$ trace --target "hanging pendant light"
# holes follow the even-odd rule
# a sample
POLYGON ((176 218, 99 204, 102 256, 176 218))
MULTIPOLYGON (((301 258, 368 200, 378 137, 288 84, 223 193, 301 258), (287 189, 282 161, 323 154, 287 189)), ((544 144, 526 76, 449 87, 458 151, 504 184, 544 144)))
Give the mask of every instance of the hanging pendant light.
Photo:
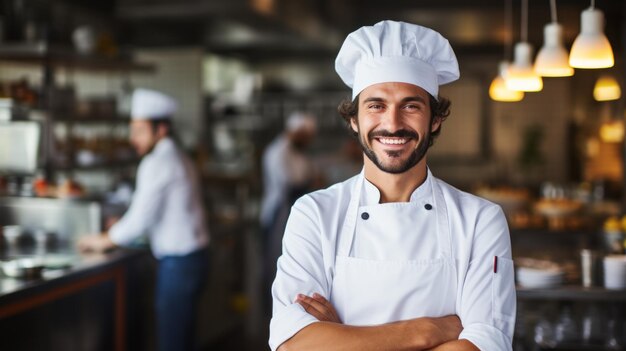
POLYGON ((544 45, 540 50, 535 61, 535 71, 538 75, 548 77, 559 77, 572 76, 575 70, 569 65, 569 59, 568 54, 562 42, 562 26, 557 23, 556 4, 556 0, 550 0, 552 22, 548 24, 544 28, 544 45))
POLYGON ((581 14, 581 32, 575 40, 572 46, 570 54, 569 62, 572 67, 593 69, 613 67, 614 63, 613 51, 610 43, 604 33, 604 17, 603 12, 595 8, 595 1, 591 0, 591 7, 585 10, 581 14))
POLYGON ((515 45, 514 57, 515 57, 514 63, 509 68, 507 73, 506 86, 508 89, 512 90, 528 92, 535 92, 543 90, 543 82, 541 77, 534 72, 531 58, 533 50, 531 44, 524 42, 520 42, 515 45))
POLYGON ((507 56, 511 49, 511 34, 512 30, 511 26, 512 18, 512 0, 505 0, 505 16, 504 21, 505 25, 504 52, 505 60, 501 61, 499 65, 498 74, 493 80, 489 88, 489 95, 492 100, 503 102, 514 102, 521 101, 525 94, 521 91, 515 91, 511 90, 506 87, 506 76, 510 63, 507 56))
POLYGON ((490 86, 489 90, 489 94, 491 99, 496 101, 507 102, 516 102, 521 101, 524 97, 524 92, 520 91, 511 90, 506 87, 506 76, 508 68, 510 64, 506 61, 501 61, 499 68, 499 74, 495 77, 490 86))
POLYGON ((514 54, 514 62, 509 68, 506 78, 506 87, 511 90, 531 92, 541 91, 543 87, 543 82, 540 76, 536 74, 533 68, 532 59, 533 49, 531 45, 527 42, 528 8, 527 0, 522 0, 522 18, 521 41, 515 45, 514 54))
POLYGON ((618 100, 621 96, 621 90, 619 84, 613 76, 603 75, 596 81, 593 92, 594 99, 597 101, 605 101, 618 100))

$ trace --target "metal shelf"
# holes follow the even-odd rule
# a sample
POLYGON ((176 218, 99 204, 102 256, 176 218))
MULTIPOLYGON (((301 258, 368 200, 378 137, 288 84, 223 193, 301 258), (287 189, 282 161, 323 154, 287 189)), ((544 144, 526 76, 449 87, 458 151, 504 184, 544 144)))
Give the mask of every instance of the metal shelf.
POLYGON ((57 47, 50 47, 44 43, 6 43, 0 46, 0 61, 43 65, 48 65, 56 67, 66 67, 94 71, 133 71, 154 72, 156 67, 152 64, 134 62, 130 58, 118 57, 109 57, 94 55, 81 55, 70 49, 66 49, 57 47))
POLYGON ((581 286, 571 285, 567 285, 553 288, 531 288, 517 287, 517 298, 525 300, 562 300, 585 301, 595 301, 618 302, 626 301, 626 290, 611 290, 598 287, 586 288, 581 286))
POLYGON ((74 116, 72 117, 66 117, 60 118, 56 117, 51 120, 55 123, 76 124, 128 124, 131 119, 126 116, 122 117, 118 116, 113 116, 81 117, 74 116))
POLYGON ((140 158, 135 159, 98 163, 91 165, 75 165, 77 164, 69 165, 55 165, 53 168, 58 171, 92 171, 113 169, 117 169, 131 167, 139 165, 140 158))

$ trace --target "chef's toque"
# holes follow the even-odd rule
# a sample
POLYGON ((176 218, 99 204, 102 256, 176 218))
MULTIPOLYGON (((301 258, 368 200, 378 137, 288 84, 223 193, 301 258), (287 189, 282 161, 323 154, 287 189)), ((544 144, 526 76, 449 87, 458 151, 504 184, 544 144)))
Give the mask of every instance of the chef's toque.
POLYGON ((132 97, 131 116, 132 119, 145 119, 150 120, 168 118, 173 116, 177 109, 177 105, 173 98, 158 91, 145 89, 135 89, 132 97))
POLYGON ((364 26, 348 35, 339 52, 335 62, 336 71, 345 84, 352 88, 352 100, 364 89, 375 84, 389 82, 399 82, 412 84, 422 88, 437 99, 439 86, 457 80, 459 76, 458 62, 452 48, 447 40, 437 32, 428 28, 409 23, 392 21, 382 21, 372 26, 364 26))

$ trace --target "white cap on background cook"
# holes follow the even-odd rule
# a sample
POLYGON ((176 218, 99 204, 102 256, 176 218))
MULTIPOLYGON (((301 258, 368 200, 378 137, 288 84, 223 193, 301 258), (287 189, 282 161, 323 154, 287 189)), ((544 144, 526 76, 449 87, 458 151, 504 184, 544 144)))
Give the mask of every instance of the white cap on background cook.
POLYGON ((352 100, 364 89, 371 85, 389 82, 400 82, 413 84, 422 88, 437 99, 439 86, 457 80, 459 76, 458 62, 452 48, 447 40, 437 32, 428 28, 409 23, 392 21, 382 21, 372 26, 364 26, 348 35, 341 48, 336 59, 335 66, 336 71, 345 84, 352 88, 352 100))
POLYGON ((316 120, 314 116, 309 113, 299 111, 295 111, 290 114, 287 120, 286 125, 286 129, 291 132, 300 131, 300 130, 314 132, 316 131, 316 120))
POLYGON ((135 89, 132 97, 131 116, 132 119, 156 119, 171 118, 175 113, 177 109, 177 105, 174 99, 171 97, 158 91, 146 89, 135 89))

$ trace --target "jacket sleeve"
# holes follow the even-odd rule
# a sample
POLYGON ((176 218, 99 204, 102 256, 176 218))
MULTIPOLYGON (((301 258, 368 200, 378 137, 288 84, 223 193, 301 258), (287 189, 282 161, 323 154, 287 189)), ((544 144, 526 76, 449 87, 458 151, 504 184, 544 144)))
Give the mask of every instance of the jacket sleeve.
POLYGON ((471 249, 469 265, 462 288, 460 308, 458 313, 464 328, 459 338, 468 340, 481 350, 511 350, 515 322, 516 308, 516 298, 513 262, 511 258, 511 250, 508 226, 504 215, 499 206, 492 205, 485 208, 478 217, 471 249))
MULTIPOLYGON (((171 169, 167 167, 158 167, 157 162, 150 162, 140 165, 137 177, 137 186, 129 208, 119 222, 112 226, 109 231, 109 237, 116 244, 121 246, 128 245, 147 231, 153 223, 157 222, 157 219, 160 214, 166 194, 166 188, 171 183, 172 173, 171 169)), ((157 161, 153 159, 145 161, 157 161)))
POLYGON ((277 263, 276 277, 272 287, 273 309, 273 314, 270 324, 270 332, 269 345, 273 351, 303 328, 319 320, 306 312, 299 304, 293 302, 299 293, 309 295, 316 293, 329 298, 329 287, 324 272, 324 268, 319 221, 319 214, 311 199, 306 196, 296 202, 292 208, 287 224, 283 240, 282 254, 277 263))

